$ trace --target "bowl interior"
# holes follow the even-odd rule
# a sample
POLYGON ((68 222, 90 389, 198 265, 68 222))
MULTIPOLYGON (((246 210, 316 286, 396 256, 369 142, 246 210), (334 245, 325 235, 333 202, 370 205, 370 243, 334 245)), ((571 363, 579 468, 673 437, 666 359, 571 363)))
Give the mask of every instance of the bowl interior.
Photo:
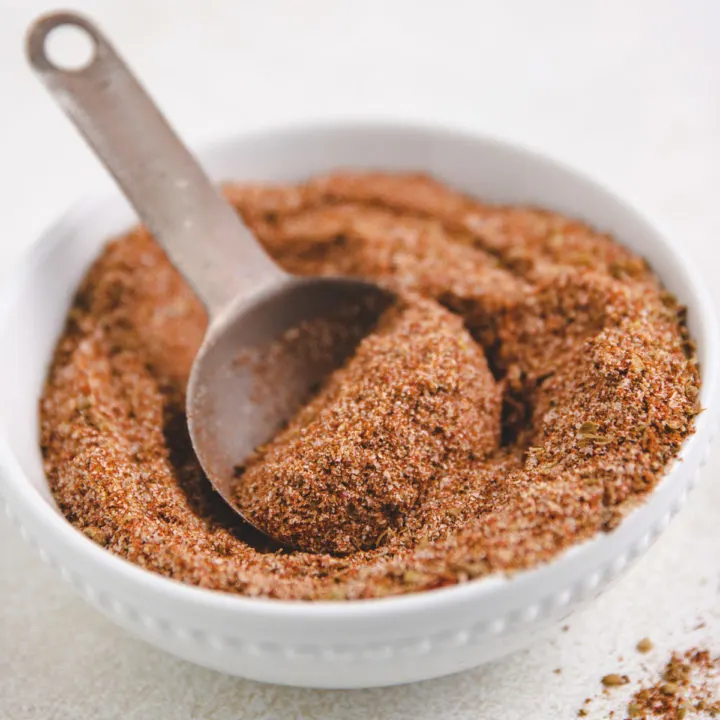
MULTIPOLYGON (((219 180, 241 179, 275 181, 297 180, 339 167, 426 171, 468 193, 493 201, 543 206, 583 219, 598 229, 612 233, 621 242, 648 259, 669 290, 688 306, 688 319, 703 368, 702 404, 706 405, 714 393, 715 371, 709 358, 716 357, 716 339, 709 304, 696 278, 679 256, 640 216, 611 194, 571 170, 532 153, 491 140, 443 130, 383 124, 319 126, 267 132, 218 143, 201 155, 212 175, 219 180)), ((14 467, 21 468, 21 477, 14 476, 9 480, 31 484, 43 501, 53 504, 43 471, 38 441, 38 402, 52 353, 78 282, 106 240, 134 223, 134 214, 119 192, 80 204, 46 232, 23 263, 10 287, 5 288, 0 306, 0 328, 6 349, 0 356, 0 437, 4 442, 0 452, 11 453, 14 467)), ((697 431, 706 420, 701 415, 697 431)))

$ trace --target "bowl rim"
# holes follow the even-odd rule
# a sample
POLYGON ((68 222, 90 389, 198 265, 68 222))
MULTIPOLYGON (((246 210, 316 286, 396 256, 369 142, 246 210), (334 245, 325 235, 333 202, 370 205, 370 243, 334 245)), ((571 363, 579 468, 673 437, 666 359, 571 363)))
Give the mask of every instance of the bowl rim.
MULTIPOLYGON (((42 497, 27 479, 9 443, 0 434, 0 483, 11 485, 17 499, 57 538, 73 552, 101 565, 128 583, 139 585, 153 594, 222 612, 240 612, 257 619, 295 619, 299 620, 385 618, 436 609, 438 605, 479 600, 499 590, 524 582, 532 582, 557 571, 578 555, 609 541, 613 533, 599 534, 572 546, 549 561, 508 575, 495 574, 435 589, 387 597, 337 601, 284 600, 262 597, 253 597, 191 585, 145 569, 99 546, 70 524, 62 514, 42 497)), ((299 135, 330 131, 363 133, 388 131, 418 133, 492 146, 506 153, 524 156, 532 162, 560 170, 622 208, 652 233, 654 241, 672 256, 679 269, 689 278, 693 278, 692 291, 707 360, 701 369, 702 379, 701 395, 706 401, 717 396, 720 339, 712 299, 704 282, 690 260, 643 214, 613 191, 575 167, 523 144, 451 124, 388 118, 339 118, 280 123, 222 135, 208 142, 190 143, 201 158, 213 156, 233 142, 247 142, 290 134, 299 135)), ((104 189, 84 196, 51 222, 16 262, 0 296, 0 328, 10 313, 27 277, 33 274, 48 252, 64 239, 63 229, 75 226, 94 208, 118 194, 104 189)), ((699 416, 695 433, 685 441, 676 461, 671 464, 648 498, 627 514, 619 527, 625 526, 639 509, 652 503, 659 490, 673 480, 678 464, 710 429, 714 409, 699 416)))

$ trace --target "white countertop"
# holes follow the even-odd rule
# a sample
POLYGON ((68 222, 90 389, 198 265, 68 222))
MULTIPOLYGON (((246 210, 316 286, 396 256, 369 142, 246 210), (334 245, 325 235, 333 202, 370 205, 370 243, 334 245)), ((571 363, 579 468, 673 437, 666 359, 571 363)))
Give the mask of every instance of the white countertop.
MULTIPOLYGON (((365 0, 351 4, 328 0, 202 0, 84 0, 71 3, 101 21, 187 139, 283 121, 344 115, 396 116, 445 122, 497 134, 533 146, 578 166, 630 199, 694 259, 717 298, 720 273, 720 4, 715 0, 511 0, 490 2, 447 0, 365 0)), ((569 620, 569 629, 503 661, 449 678, 385 690, 330 692, 277 688, 220 675, 171 658, 126 635, 84 604, 23 542, 4 517, 0 519, 0 719, 32 718, 303 719, 563 720, 575 717, 585 697, 598 695, 601 675, 624 671, 636 680, 663 664, 670 650, 701 643, 720 653, 720 454, 715 452, 685 510, 648 554, 596 603, 569 620), (635 643, 648 635, 658 647, 646 657, 634 652, 635 643)), ((31 17, 54 6, 42 0, 0 0, 0 197, 2 201, 0 273, 5 272, 42 229, 76 197, 106 179, 102 170, 24 65, 21 39, 31 17)), ((627 687, 591 704, 589 719, 604 718, 628 696, 627 687)))

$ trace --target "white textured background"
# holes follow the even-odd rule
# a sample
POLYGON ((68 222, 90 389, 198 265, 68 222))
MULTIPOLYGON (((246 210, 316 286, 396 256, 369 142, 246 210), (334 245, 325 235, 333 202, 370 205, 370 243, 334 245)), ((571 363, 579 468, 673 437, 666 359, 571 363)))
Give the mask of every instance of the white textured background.
MULTIPOLYGON (((434 120, 494 133, 539 148, 587 171, 628 197, 689 253, 719 299, 720 185, 720 1, 711 0, 516 0, 490 2, 441 0, 339 2, 334 0, 88 0, 71 4, 101 21, 187 139, 265 124, 328 116, 387 115, 434 120)), ((716 452, 685 511, 644 559, 592 607, 571 619, 568 630, 522 653, 470 673, 415 685, 376 691, 328 692, 276 688, 227 677, 170 658, 126 636, 90 609, 28 550, 4 518, 0 518, 0 719, 75 718, 306 720, 327 719, 558 720, 573 718, 585 697, 597 694, 601 675, 622 670, 636 680, 663 664, 668 650, 702 642, 720 653, 720 455, 716 452), (646 634, 659 646, 650 656, 639 656, 632 648, 646 634)), ((0 0, 0 273, 12 272, 12 262, 70 201, 105 178, 103 172, 24 65, 21 38, 31 17, 54 6, 39 0, 0 0)), ((628 695, 625 688, 592 703, 590 719, 603 718, 628 695)))

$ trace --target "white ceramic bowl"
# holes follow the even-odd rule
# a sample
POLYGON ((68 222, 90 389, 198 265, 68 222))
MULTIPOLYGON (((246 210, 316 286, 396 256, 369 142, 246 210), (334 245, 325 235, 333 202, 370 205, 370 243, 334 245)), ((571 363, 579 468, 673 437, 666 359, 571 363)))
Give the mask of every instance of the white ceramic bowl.
POLYGON ((682 455, 645 504, 631 514, 617 530, 575 547, 550 564, 508 578, 492 577, 454 587, 397 598, 339 603, 285 602, 238 597, 184 585, 148 572, 102 549, 73 528, 58 512, 47 486, 38 445, 38 400, 51 356, 77 283, 107 238, 134 223, 134 215, 119 193, 79 204, 46 232, 26 257, 0 302, 0 399, 0 486, 8 511, 24 535, 54 567, 100 611, 141 638, 182 658, 226 672, 268 682, 317 687, 369 687, 426 679, 462 670, 512 652, 595 596, 648 548, 683 502, 707 454, 717 415, 718 336, 712 307, 697 275, 689 269, 683 256, 637 213, 605 190, 575 172, 529 152, 489 139, 447 130, 386 123, 336 124, 277 130, 225 140, 200 155, 216 179, 296 180, 337 167, 425 170, 474 195, 498 201, 538 204, 577 216, 614 235, 649 261, 666 285, 689 309, 689 326, 697 343, 703 373, 702 402, 707 409, 698 419, 696 432, 685 444, 682 455))

